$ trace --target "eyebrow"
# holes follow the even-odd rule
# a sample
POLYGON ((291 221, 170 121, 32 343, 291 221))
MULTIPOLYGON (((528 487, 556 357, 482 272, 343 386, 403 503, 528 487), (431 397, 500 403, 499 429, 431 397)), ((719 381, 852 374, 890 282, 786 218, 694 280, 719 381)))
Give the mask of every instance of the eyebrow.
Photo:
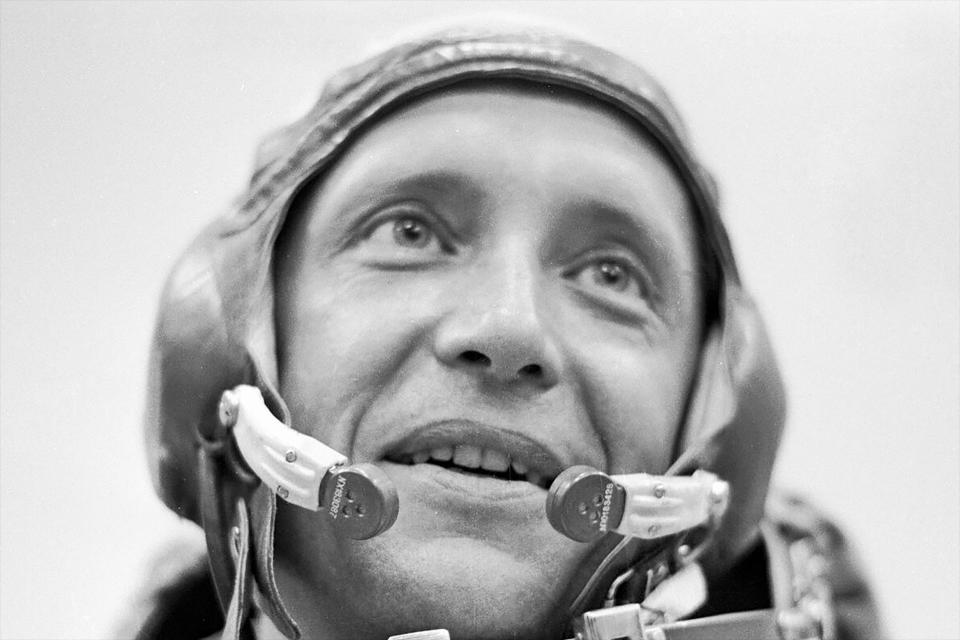
POLYGON ((670 240, 670 236, 660 229, 650 215, 645 215, 642 205, 629 206, 609 199, 591 196, 586 196, 577 200, 566 208, 579 220, 587 219, 591 224, 599 224, 621 234, 627 240, 636 245, 638 250, 647 255, 653 255, 659 264, 670 265, 676 263, 675 254, 677 249, 670 240))
POLYGON ((419 171, 387 180, 380 179, 376 176, 371 179, 363 179, 360 187, 351 196, 365 201, 382 198, 384 194, 393 191, 401 191, 428 196, 449 196, 456 193, 458 197, 467 197, 474 200, 482 200, 485 196, 483 189, 469 174, 445 169, 436 169, 425 171, 419 171))
MULTIPOLYGON (((605 237, 636 252, 649 272, 652 282, 654 299, 661 305, 683 286, 683 281, 695 276, 696 266, 688 269, 679 258, 679 251, 683 248, 677 246, 677 238, 657 224, 657 212, 646 211, 643 203, 625 203, 621 200, 601 196, 586 195, 568 204, 560 223, 562 233, 588 233, 577 229, 589 225, 601 240, 605 237)), ((698 260, 695 250, 692 255, 694 261, 698 260)))

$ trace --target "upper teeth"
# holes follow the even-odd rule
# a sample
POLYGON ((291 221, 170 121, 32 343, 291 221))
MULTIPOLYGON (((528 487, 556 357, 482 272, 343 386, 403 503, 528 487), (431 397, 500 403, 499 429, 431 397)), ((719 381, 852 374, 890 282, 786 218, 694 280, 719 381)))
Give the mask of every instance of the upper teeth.
POLYGON ((424 463, 431 459, 442 461, 451 461, 458 466, 473 469, 481 469, 501 473, 506 471, 512 466, 514 473, 519 476, 526 476, 527 481, 537 484, 541 482, 542 476, 535 471, 529 470, 527 466, 521 462, 510 459, 504 452, 494 449, 485 449, 477 446, 461 444, 462 445, 436 447, 428 451, 418 451, 411 456, 414 464, 424 463))

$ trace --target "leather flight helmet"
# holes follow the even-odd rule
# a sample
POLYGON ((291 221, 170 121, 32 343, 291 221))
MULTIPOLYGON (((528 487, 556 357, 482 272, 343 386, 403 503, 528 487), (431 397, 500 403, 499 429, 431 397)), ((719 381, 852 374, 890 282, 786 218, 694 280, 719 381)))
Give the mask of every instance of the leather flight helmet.
MULTIPOLYGON (((243 382, 260 387, 271 410, 287 424, 290 417, 277 390, 272 273, 273 246, 298 190, 328 167, 358 131, 404 101, 444 86, 479 79, 519 80, 559 86, 599 99, 631 117, 658 142, 690 192, 708 257, 717 273, 717 319, 705 338, 700 369, 676 447, 675 462, 667 473, 686 474, 702 467, 730 483, 730 506, 702 561, 708 576, 725 571, 756 539, 785 413, 784 390, 762 322, 741 282, 720 216, 714 182, 694 156, 682 121, 662 89, 646 72, 624 59, 601 48, 560 35, 525 28, 510 30, 461 29, 402 44, 338 74, 329 82, 315 106, 299 120, 268 138, 261 146, 250 186, 234 206, 204 229, 175 265, 162 294, 151 354, 145 427, 150 469, 156 490, 169 509, 204 526, 215 582, 225 611, 232 605, 236 624, 241 625, 251 592, 285 635, 299 638, 298 627, 285 610, 273 576, 274 495, 221 454, 228 445, 216 413, 221 392, 243 382), (249 554, 237 552, 237 524, 249 554), (252 575, 237 579, 243 563, 248 561, 252 575)), ((568 600, 571 617, 598 603, 612 578, 646 552, 643 544, 609 535, 580 570, 568 600)))

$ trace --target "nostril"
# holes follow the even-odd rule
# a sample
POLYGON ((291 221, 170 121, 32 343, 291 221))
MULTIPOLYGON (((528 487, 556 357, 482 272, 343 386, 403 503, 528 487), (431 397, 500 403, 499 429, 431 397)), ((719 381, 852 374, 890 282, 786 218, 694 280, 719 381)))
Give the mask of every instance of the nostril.
POLYGON ((522 376, 534 377, 538 378, 542 376, 543 372, 541 366, 537 364, 528 364, 520 369, 519 372, 522 376))
POLYGON ((469 363, 478 364, 484 366, 488 366, 492 363, 489 357, 475 350, 469 350, 461 353, 459 357, 462 360, 469 363))

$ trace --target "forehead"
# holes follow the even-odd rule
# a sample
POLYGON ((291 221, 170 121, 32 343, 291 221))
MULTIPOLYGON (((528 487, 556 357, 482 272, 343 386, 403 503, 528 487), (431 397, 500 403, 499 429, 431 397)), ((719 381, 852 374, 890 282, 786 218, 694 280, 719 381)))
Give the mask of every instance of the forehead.
POLYGON ((518 81, 483 81, 457 85, 428 93, 396 109, 361 135, 335 165, 334 174, 350 173, 358 179, 373 179, 379 172, 400 178, 438 166, 450 174, 495 177, 499 172, 512 172, 517 166, 524 168, 524 177, 544 179, 553 174, 600 188, 624 190, 635 184, 634 196, 653 186, 670 191, 676 199, 687 200, 686 191, 665 154, 648 134, 622 112, 594 98, 565 88, 518 81))
MULTIPOLYGON (((324 176, 312 205, 313 228, 320 236, 348 212, 378 206, 391 197, 421 199, 476 213, 524 208, 537 210, 544 229, 554 229, 569 237, 572 224, 594 224, 640 236, 653 252, 685 272, 695 260, 693 207, 686 188, 657 142, 629 117, 604 102, 568 89, 520 81, 484 81, 451 86, 416 98, 383 117, 356 138, 324 176)), ((473 222, 495 221, 496 216, 477 215, 473 222)))

